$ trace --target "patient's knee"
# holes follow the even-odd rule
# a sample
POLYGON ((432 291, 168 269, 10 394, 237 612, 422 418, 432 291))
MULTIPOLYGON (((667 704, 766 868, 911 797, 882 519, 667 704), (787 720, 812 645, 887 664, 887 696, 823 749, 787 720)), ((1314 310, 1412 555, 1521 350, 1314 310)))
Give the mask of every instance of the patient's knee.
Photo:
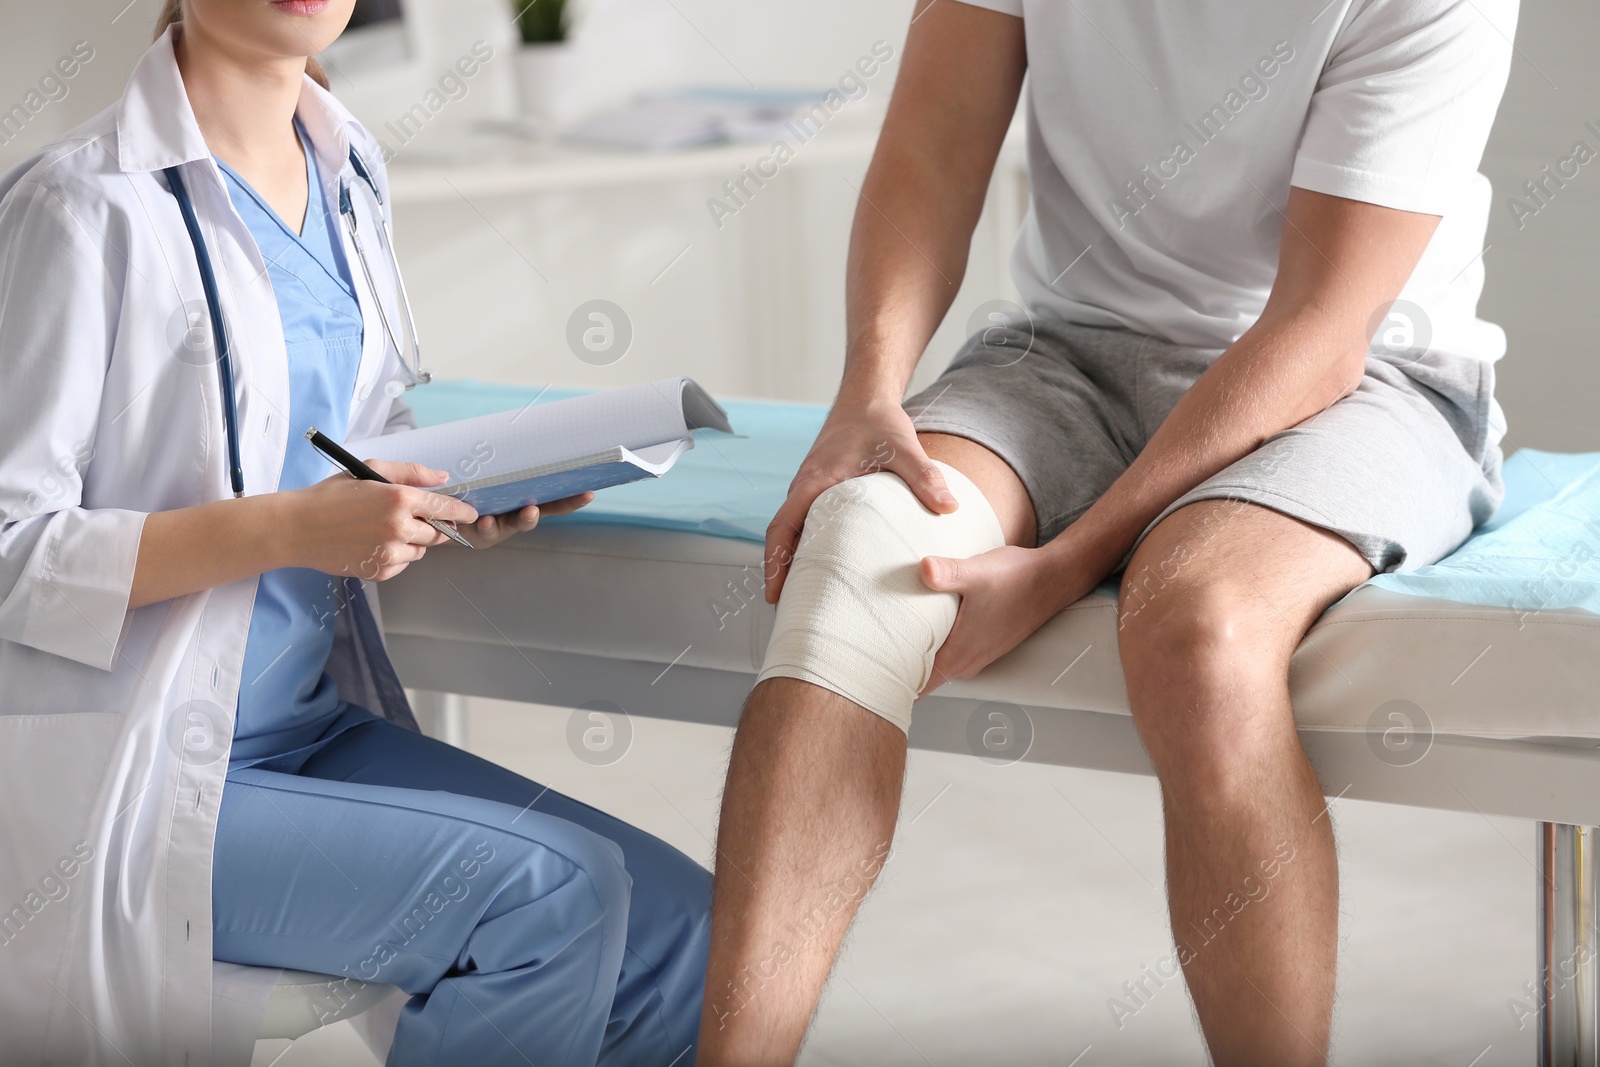
POLYGON ((848 480, 825 491, 812 505, 778 606, 777 617, 760 678, 789 677, 807 681, 839 694, 907 730, 915 696, 927 682, 935 654, 954 624, 958 596, 926 589, 917 573, 921 558, 932 555, 967 559, 1005 543, 998 519, 980 490, 954 467, 939 465, 960 506, 950 515, 936 515, 925 508, 898 476, 884 471, 848 480))

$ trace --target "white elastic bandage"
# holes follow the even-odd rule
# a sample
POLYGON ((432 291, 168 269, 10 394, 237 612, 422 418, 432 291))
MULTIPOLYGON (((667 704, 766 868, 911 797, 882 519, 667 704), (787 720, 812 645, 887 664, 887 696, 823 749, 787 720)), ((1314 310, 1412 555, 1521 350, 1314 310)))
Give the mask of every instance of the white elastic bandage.
POLYGON ((966 559, 1005 544, 999 520, 978 487, 953 467, 938 463, 948 486, 960 505, 954 513, 939 516, 922 505, 899 476, 884 471, 851 479, 827 489, 812 505, 780 598, 773 632, 758 681, 783 676, 807 681, 839 694, 909 731, 913 701, 929 679, 935 655, 953 626, 959 603, 958 594, 928 590, 919 576, 920 561, 929 555, 966 559))

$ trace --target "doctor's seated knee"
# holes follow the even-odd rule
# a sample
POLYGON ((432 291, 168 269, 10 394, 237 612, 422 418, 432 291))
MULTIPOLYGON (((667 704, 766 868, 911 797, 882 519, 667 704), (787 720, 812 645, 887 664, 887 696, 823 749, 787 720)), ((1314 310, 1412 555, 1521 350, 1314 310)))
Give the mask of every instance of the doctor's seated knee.
POLYGON ((564 827, 555 842, 513 832, 486 833, 475 854, 491 877, 488 887, 490 896, 468 941, 479 970, 494 971, 524 969, 534 959, 583 946, 582 951, 608 951, 607 946, 625 942, 632 895, 632 880, 624 865, 622 853, 613 842, 580 827, 564 827), (605 931, 594 941, 569 937, 550 928, 549 916, 552 903, 572 918, 570 929, 605 931))
POLYGON ((774 629, 758 681, 779 677, 797 678, 836 693, 908 731, 915 697, 928 683, 934 657, 953 626, 959 602, 957 594, 928 590, 919 576, 919 562, 926 556, 969 558, 1005 544, 998 518, 980 490, 954 466, 938 464, 959 505, 955 512, 938 516, 923 506, 898 476, 884 471, 849 479, 823 492, 812 505, 779 602, 774 629))

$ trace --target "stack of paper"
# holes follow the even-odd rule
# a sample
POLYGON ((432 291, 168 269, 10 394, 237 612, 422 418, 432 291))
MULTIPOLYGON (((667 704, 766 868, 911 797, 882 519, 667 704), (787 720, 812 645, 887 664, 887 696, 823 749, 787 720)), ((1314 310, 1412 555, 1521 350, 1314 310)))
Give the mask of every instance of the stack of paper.
POLYGON ((693 379, 669 379, 351 442, 345 446, 360 458, 414 462, 449 473, 452 481, 434 491, 461 498, 483 514, 496 514, 664 474, 693 444, 692 432, 700 428, 732 432, 725 411, 693 379))

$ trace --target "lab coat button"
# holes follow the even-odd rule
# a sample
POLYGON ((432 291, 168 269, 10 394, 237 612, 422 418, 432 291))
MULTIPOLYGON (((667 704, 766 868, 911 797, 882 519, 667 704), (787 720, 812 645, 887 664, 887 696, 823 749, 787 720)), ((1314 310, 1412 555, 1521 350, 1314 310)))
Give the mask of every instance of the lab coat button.
POLYGON ((358 390, 357 395, 358 400, 363 401, 367 400, 372 391, 372 385, 370 383, 362 385, 358 390))

